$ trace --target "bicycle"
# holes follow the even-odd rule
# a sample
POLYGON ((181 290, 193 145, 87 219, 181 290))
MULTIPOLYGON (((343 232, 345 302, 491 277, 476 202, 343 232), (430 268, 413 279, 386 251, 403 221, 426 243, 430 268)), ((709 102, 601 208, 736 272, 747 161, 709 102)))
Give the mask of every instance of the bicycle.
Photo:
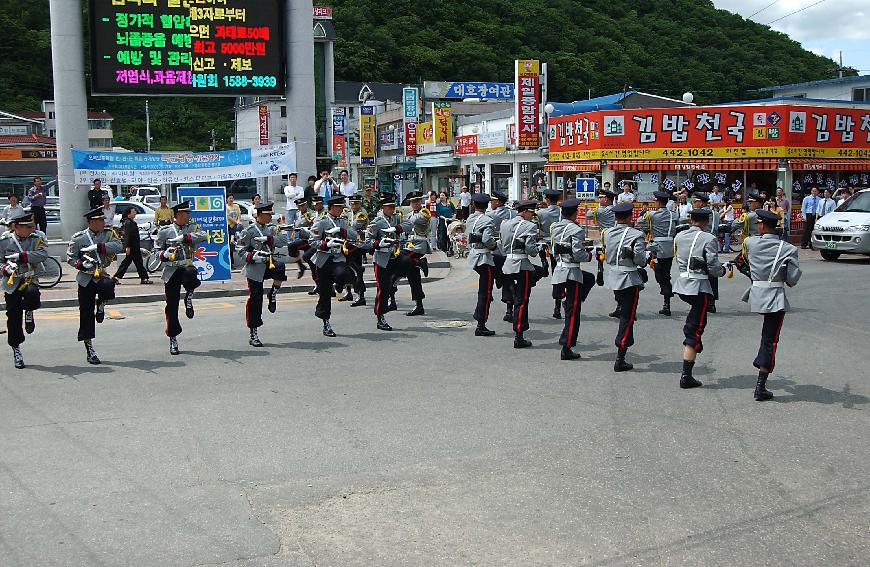
POLYGON ((742 226, 736 223, 732 223, 720 225, 717 237, 720 249, 727 252, 728 251, 736 253, 742 251, 742 233, 743 231, 742 226), (730 233, 730 238, 729 247, 726 248, 726 243, 724 237, 726 233, 730 233))
POLYGON ((61 280, 63 272, 61 263, 53 257, 49 257, 41 263, 37 269, 38 279, 37 287, 44 289, 49 289, 55 287, 61 280))

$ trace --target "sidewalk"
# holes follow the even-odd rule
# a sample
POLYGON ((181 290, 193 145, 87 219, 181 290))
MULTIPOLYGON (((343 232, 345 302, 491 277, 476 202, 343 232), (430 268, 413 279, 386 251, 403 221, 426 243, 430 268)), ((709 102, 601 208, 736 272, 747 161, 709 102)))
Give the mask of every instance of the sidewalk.
MULTIPOLYGON (((141 285, 134 268, 122 280, 121 284, 116 287, 116 298, 112 304, 141 303, 161 301, 165 299, 164 290, 159 271, 151 275, 152 285, 141 285)), ((41 290, 42 308, 58 308, 78 305, 77 292, 77 285, 74 279, 74 270, 64 264, 64 274, 61 282, 54 288, 41 290)), ((233 271, 231 281, 205 282, 196 290, 196 298, 232 297, 248 295, 247 280, 237 271, 233 271)), ((307 292, 314 284, 309 269, 301 279, 296 279, 298 269, 294 263, 287 266, 288 279, 281 288, 281 293, 292 293, 307 292)), ((424 278, 424 283, 443 279, 449 274, 451 263, 443 252, 438 251, 428 256, 430 269, 428 278, 424 278)), ((375 285, 372 264, 365 264, 364 280, 368 289, 373 289, 375 285)), ((117 269, 114 264, 109 270, 112 274, 117 269)), ((399 285, 407 283, 403 279, 399 285)))

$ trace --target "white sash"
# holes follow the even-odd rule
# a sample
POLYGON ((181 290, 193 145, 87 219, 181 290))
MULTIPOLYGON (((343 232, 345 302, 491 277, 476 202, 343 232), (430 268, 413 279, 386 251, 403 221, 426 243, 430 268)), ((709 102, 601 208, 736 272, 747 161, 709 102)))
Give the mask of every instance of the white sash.
POLYGON ((693 252, 696 242, 699 237, 703 232, 699 230, 696 234, 691 244, 689 253, 687 261, 686 272, 681 273, 681 277, 689 279, 693 279, 700 280, 709 279, 709 276, 705 274, 695 273, 691 271, 690 266, 693 252))

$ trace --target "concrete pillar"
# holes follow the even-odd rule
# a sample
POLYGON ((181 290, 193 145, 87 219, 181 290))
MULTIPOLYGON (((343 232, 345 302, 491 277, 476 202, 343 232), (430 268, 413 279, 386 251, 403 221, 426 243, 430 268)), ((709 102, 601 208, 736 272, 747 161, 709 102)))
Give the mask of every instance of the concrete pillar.
POLYGON ((288 4, 287 17, 288 53, 287 57, 288 65, 286 101, 287 107, 287 130, 288 140, 295 141, 296 147, 297 170, 301 179, 306 179, 310 175, 317 175, 316 168, 315 90, 314 83, 314 43, 312 27, 313 0, 290 0, 288 4))
MULTIPOLYGON (((325 69, 324 78, 324 92, 326 107, 326 137, 327 155, 331 156, 332 150, 333 121, 331 109, 335 106, 335 79, 334 56, 334 45, 332 41, 327 41, 325 45, 324 56, 325 61, 324 64, 325 69)), ((344 127, 347 129, 347 122, 344 127)), ((359 187, 361 191, 363 187, 359 187)))
POLYGON ((492 195, 492 192, 495 188, 492 177, 492 163, 488 161, 484 163, 484 191, 492 195))
POLYGON ((60 198, 60 214, 63 238, 67 240, 86 225, 83 216, 87 209, 87 196, 88 186, 75 186, 71 153, 72 147, 88 149, 87 108, 84 68, 84 49, 82 33, 82 11, 79 3, 66 0, 50 0, 50 12, 52 59, 55 108, 58 175, 58 191, 60 198))

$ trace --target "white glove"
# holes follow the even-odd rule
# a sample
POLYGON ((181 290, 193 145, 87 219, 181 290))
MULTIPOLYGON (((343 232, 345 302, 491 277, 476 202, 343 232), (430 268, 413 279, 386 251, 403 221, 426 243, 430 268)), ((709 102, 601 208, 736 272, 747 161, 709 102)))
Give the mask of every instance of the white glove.
POLYGON ((346 242, 342 239, 331 238, 327 239, 327 247, 331 249, 336 248, 341 248, 345 243, 346 242))
POLYGON ((381 232, 386 233, 392 233, 396 232, 396 228, 394 227, 389 227, 391 228, 382 229, 381 232))
POLYGON ((14 263, 18 263, 18 262, 20 255, 19 253, 14 253, 7 256, 7 261, 10 262, 14 263))
POLYGON ((162 257, 167 259, 175 254, 177 250, 175 247, 171 247, 167 249, 162 253, 162 257))
POLYGON ((267 241, 268 240, 268 236, 257 236, 259 237, 254 237, 253 240, 259 243, 263 243, 267 241))
POLYGON ((337 233, 340 231, 340 227, 334 227, 324 232, 327 234, 332 235, 337 233))
POLYGON ((92 244, 90 245, 82 248, 80 252, 85 252, 85 253, 94 251, 98 248, 96 244, 92 244))
POLYGON ((383 248, 388 248, 392 247, 395 243, 394 239, 387 238, 383 238, 380 242, 380 247, 383 248))
POLYGON ((90 270, 94 268, 95 264, 92 262, 87 260, 83 260, 82 262, 82 266, 83 270, 90 270))
POLYGON ((254 253, 254 259, 255 263, 267 263, 270 255, 267 253, 262 251, 258 251, 254 253))

